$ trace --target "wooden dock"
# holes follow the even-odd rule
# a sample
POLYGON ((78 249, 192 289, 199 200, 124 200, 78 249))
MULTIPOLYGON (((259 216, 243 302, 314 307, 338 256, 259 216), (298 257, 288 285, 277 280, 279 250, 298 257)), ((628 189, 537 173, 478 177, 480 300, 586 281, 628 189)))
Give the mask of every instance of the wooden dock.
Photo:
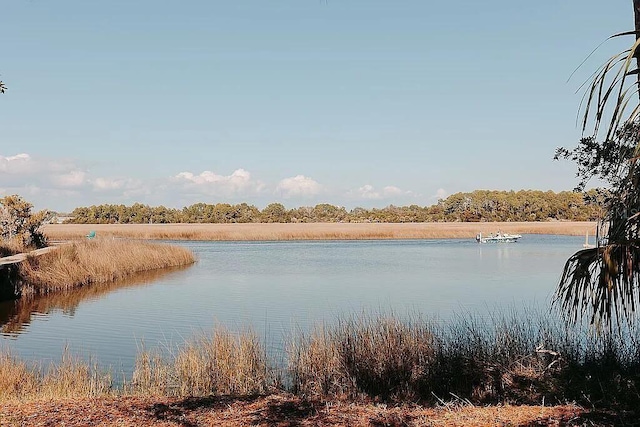
POLYGON ((22 284, 19 273, 19 264, 27 259, 28 256, 39 256, 57 249, 59 246, 51 246, 26 253, 18 254, 6 257, 0 258, 0 301, 9 300, 20 297, 22 284))
POLYGON ((26 253, 22 253, 6 257, 0 258, 0 267, 10 264, 16 264, 22 262, 26 260, 28 256, 38 256, 52 251, 58 248, 58 246, 51 246, 36 250, 26 253))

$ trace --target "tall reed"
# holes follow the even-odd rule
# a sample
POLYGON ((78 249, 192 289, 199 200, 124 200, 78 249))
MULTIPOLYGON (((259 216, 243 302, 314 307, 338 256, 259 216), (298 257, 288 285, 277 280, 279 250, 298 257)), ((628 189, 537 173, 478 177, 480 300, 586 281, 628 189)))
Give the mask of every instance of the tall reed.
POLYGON ((601 336, 575 326, 569 327, 547 313, 513 312, 481 317, 466 315, 444 322, 422 319, 418 316, 368 315, 339 319, 332 325, 320 327, 307 333, 299 333, 291 340, 286 377, 283 382, 266 354, 264 346, 251 331, 237 334, 221 328, 194 338, 175 350, 162 353, 140 349, 132 378, 116 391, 112 386, 111 375, 100 371, 95 363, 86 363, 65 353, 60 363, 45 370, 32 367, 6 353, 0 353, 0 400, 94 396, 117 393, 162 396, 254 395, 284 390, 312 399, 371 399, 395 402, 441 403, 453 400, 476 404, 552 404, 575 402, 585 405, 621 409, 637 408, 640 403, 640 342, 638 326, 629 326, 612 335, 601 336))
POLYGON ((46 370, 37 364, 29 366, 6 350, 0 351, 0 401, 20 401, 32 399, 56 399, 104 396, 113 392, 111 373, 101 369, 96 362, 87 362, 71 354, 66 347, 58 364, 52 363, 46 370))
POLYGON ((274 385, 275 377, 267 360, 264 347, 253 332, 249 331, 235 334, 223 328, 217 328, 209 334, 202 334, 185 343, 171 358, 163 357, 158 353, 144 350, 138 354, 130 390, 136 394, 155 394, 185 396, 229 395, 247 395, 264 394, 274 385))
POLYGON ((640 403, 640 347, 637 327, 625 329, 614 336, 601 336, 576 328, 566 327, 558 318, 532 313, 502 313, 486 318, 462 316, 445 323, 392 316, 361 316, 339 321, 332 327, 319 329, 295 338, 290 347, 289 370, 294 392, 314 398, 364 397, 395 401, 439 402, 453 398, 475 403, 558 403, 573 401, 591 404, 632 406, 640 403))
POLYGON ((0 401, 23 400, 37 394, 41 376, 37 370, 29 367, 25 362, 17 358, 7 350, 2 350, 0 353, 0 401))

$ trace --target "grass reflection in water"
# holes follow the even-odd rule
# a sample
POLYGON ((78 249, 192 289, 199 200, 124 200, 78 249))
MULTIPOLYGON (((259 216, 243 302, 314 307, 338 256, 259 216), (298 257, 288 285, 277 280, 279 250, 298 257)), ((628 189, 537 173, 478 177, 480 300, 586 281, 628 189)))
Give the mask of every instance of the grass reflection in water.
POLYGON ((156 270, 142 271, 124 279, 111 282, 96 283, 71 290, 52 293, 42 296, 30 297, 26 296, 16 300, 0 302, 0 334, 12 336, 17 336, 30 324, 33 315, 46 315, 59 310, 68 316, 73 316, 78 306, 83 302, 99 299, 114 291, 127 288, 146 286, 174 272, 181 271, 190 266, 179 266, 156 270))

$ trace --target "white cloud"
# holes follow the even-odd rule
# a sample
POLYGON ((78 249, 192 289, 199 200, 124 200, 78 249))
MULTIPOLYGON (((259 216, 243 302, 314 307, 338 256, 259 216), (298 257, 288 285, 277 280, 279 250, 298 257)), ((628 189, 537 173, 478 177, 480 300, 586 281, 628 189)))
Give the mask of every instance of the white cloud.
POLYGON ((220 175, 210 171, 204 171, 197 175, 190 172, 182 172, 172 177, 172 181, 183 184, 193 189, 197 189, 205 194, 220 195, 230 196, 252 194, 262 191, 265 187, 263 183, 252 179, 250 172, 241 168, 236 170, 230 175, 220 175))
POLYGON ((382 192, 384 197, 389 197, 403 195, 409 195, 413 193, 409 191, 404 191, 397 187, 393 186, 387 186, 385 187, 384 187, 382 192))
POLYGON ((298 197, 308 197, 316 195, 323 191, 323 186, 311 178, 300 175, 283 179, 278 184, 275 192, 285 198, 298 197))
POLYGON ((370 200, 378 200, 404 196, 414 196, 413 191, 405 191, 395 186, 386 186, 381 190, 377 190, 374 186, 367 184, 355 190, 350 191, 347 195, 353 198, 356 198, 370 200))
POLYGON ((378 200, 395 201, 402 204, 401 200, 405 200, 417 197, 416 192, 403 190, 393 185, 388 185, 380 189, 375 188, 372 184, 367 184, 355 190, 348 191, 346 194, 347 198, 354 200, 378 200))
POLYGON ((3 183, 10 186, 18 186, 33 185, 37 187, 54 189, 61 188, 80 187, 86 183, 87 173, 82 167, 70 160, 60 159, 50 159, 33 157, 25 152, 17 155, 7 156, 0 155, 0 175, 3 175, 3 183))
POLYGON ((62 187, 78 187, 82 186, 85 182, 86 172, 79 170, 74 170, 67 173, 60 174, 52 176, 53 181, 57 186, 62 187))
POLYGON ((124 186, 125 180, 120 179, 100 178, 95 178, 92 182, 94 189, 99 191, 110 190, 115 190, 120 189, 124 186))
POLYGON ((32 159, 30 155, 25 153, 21 153, 13 156, 9 156, 5 157, 0 154, 0 173, 17 174, 23 173, 27 172, 30 168, 32 159))
POLYGON ((439 200, 441 199, 445 199, 448 195, 448 193, 445 189, 441 188, 439 188, 436 192, 435 196, 433 197, 439 200))
MULTIPOLYGON (((366 199, 380 199, 383 197, 382 196, 379 192, 375 191, 375 189, 372 185, 366 184, 358 189, 355 193, 359 198, 366 199)), ((355 192, 351 192, 352 195, 355 192)))

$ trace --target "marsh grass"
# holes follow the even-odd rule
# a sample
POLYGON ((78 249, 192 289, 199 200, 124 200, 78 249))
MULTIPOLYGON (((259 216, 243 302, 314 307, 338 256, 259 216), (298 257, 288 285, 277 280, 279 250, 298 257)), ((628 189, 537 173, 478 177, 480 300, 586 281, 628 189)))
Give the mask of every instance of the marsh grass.
POLYGON ((0 258, 17 254, 25 252, 36 248, 28 248, 22 243, 22 239, 15 238, 10 240, 0 240, 0 258))
POLYGON ((381 239, 424 239, 447 238, 474 238, 479 231, 485 234, 499 230, 508 233, 533 234, 559 234, 584 236, 588 230, 592 234, 596 223, 588 222, 557 222, 448 223, 303 223, 191 224, 50 224, 45 226, 43 230, 48 239, 56 241, 83 239, 86 234, 92 230, 97 232, 98 236, 109 237, 146 239, 221 241, 250 241, 255 240, 266 241, 289 240, 358 240, 381 239))
POLYGON ((223 328, 217 328, 209 334, 201 334, 186 343, 173 354, 163 355, 156 351, 143 350, 138 354, 130 390, 135 394, 152 395, 193 396, 224 395, 252 395, 263 394, 274 387, 276 379, 268 362, 264 347, 253 332, 247 331, 235 334, 223 328))
POLYGON ((566 326, 556 318, 548 315, 516 312, 483 317, 461 316, 446 323, 426 321, 416 318, 401 319, 396 316, 362 316, 340 321, 328 329, 319 329, 295 338, 290 347, 289 369, 294 392, 312 398, 364 398, 398 402, 414 401, 440 403, 453 399, 474 404, 512 403, 519 404, 563 403, 570 401, 593 405, 634 407, 640 403, 640 348, 635 327, 611 336, 600 336, 566 326))
POLYGON ((621 410, 637 408, 640 403, 640 349, 637 328, 631 326, 612 335, 598 335, 579 327, 566 325, 550 313, 524 312, 497 313, 486 317, 463 315, 446 322, 423 319, 419 316, 363 315, 339 319, 333 325, 319 327, 307 333, 298 332, 290 342, 285 372, 279 372, 267 355, 263 343, 251 332, 234 333, 221 328, 195 337, 178 348, 150 351, 140 347, 133 376, 115 391, 112 385, 111 375, 100 371, 95 363, 87 363, 67 355, 43 374, 43 369, 30 367, 7 353, 0 353, 0 400, 71 397, 128 394, 144 396, 240 396, 264 394, 284 389, 304 398, 317 400, 378 401, 396 403, 444 404, 458 402, 465 405, 510 404, 552 405, 576 402, 585 406, 621 410))
POLYGON ((89 397, 105 396, 113 393, 111 373, 99 369, 97 362, 87 362, 71 354, 69 350, 65 348, 60 362, 56 364, 52 363, 46 370, 38 365, 30 365, 18 359, 6 350, 0 351, 0 401, 20 401, 34 399, 55 399, 89 397))
POLYGON ((24 283, 22 290, 23 295, 40 295, 55 291, 66 290, 94 283, 110 282, 128 277, 138 272, 191 264, 195 261, 195 257, 188 249, 178 246, 126 240, 106 239, 94 239, 62 245, 56 250, 37 257, 28 257, 26 261, 20 264, 20 274, 24 283))
POLYGON ((65 398, 96 397, 106 395, 111 393, 113 389, 113 384, 111 372, 106 371, 102 371, 95 360, 85 361, 78 357, 71 354, 69 350, 65 348, 60 362, 56 364, 52 363, 40 382, 39 397, 50 399, 65 398))
POLYGON ((21 400, 31 397, 37 394, 40 381, 40 376, 38 372, 32 368, 28 367, 24 361, 20 360, 5 349, 0 352, 0 402, 4 401, 21 400))

